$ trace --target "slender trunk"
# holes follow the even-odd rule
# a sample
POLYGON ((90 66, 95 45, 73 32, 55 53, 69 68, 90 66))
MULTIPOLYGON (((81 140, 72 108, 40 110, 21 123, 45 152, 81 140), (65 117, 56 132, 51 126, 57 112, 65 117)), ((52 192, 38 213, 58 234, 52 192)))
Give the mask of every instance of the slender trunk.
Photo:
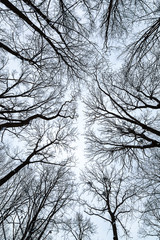
POLYGON ((115 222, 112 223, 113 236, 113 240, 118 240, 118 238, 117 227, 115 222))
POLYGON ((118 240, 118 236, 116 222, 116 218, 114 214, 114 212, 112 212, 110 204, 110 191, 108 191, 107 194, 107 202, 108 210, 111 220, 112 229, 113 233, 113 240, 118 240))
POLYGON ((117 230, 116 221, 115 217, 113 213, 109 214, 111 215, 111 222, 113 234, 113 240, 118 240, 118 234, 117 230))

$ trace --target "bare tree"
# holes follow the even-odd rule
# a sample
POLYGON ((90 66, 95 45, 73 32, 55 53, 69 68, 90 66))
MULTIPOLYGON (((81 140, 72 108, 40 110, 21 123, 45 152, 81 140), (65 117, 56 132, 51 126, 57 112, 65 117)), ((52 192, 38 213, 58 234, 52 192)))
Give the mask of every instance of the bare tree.
POLYGON ((1 176, 0 185, 4 183, 19 171, 30 163, 40 161, 53 163, 53 159, 55 158, 55 152, 58 146, 62 149, 67 149, 73 140, 74 132, 73 128, 71 127, 71 123, 75 117, 75 97, 70 95, 66 96, 67 89, 61 82, 60 75, 52 71, 47 74, 42 72, 34 71, 28 67, 23 67, 20 71, 8 71, 5 56, 1 56, 1 80, 0 87, 1 85, 0 96, 0 125, 1 147, 2 148, 4 161, 1 161, 1 167, 3 168, 3 172, 1 176), (51 145, 55 146, 54 152, 51 145), (33 158, 38 156, 35 161, 33 158))
POLYGON ((86 169, 83 174, 83 182, 85 182, 85 191, 84 191, 87 196, 83 202, 86 207, 86 213, 91 216, 96 216, 102 219, 106 222, 109 222, 111 226, 114 240, 118 240, 121 233, 121 228, 126 236, 129 236, 129 232, 127 229, 126 219, 130 216, 131 217, 133 213, 135 200, 138 193, 138 189, 136 189, 135 185, 131 183, 131 179, 128 175, 122 171, 124 170, 119 170, 113 167, 109 168, 104 164, 99 164, 97 163, 92 165, 92 167, 86 169))
POLYGON ((141 236, 145 237, 149 236, 154 237, 158 239, 160 239, 160 210, 159 206, 160 202, 160 194, 158 193, 154 193, 153 198, 152 196, 148 197, 148 198, 144 205, 144 209, 141 217, 142 223, 140 227, 140 231, 139 231, 141 236))
POLYGON ((75 187, 73 179, 73 175, 70 170, 67 166, 61 166, 46 168, 39 166, 39 172, 37 171, 35 175, 34 172, 26 171, 30 174, 25 179, 23 175, 19 175, 19 180, 15 182, 16 184, 13 185, 13 181, 7 182, 7 189, 3 190, 1 196, 1 225, 1 239, 37 239, 49 239, 53 232, 57 230, 59 224, 63 219, 68 208, 73 200, 73 195, 75 191, 75 187))
MULTIPOLYGON (((20 72, 9 72, 6 65, 5 58, 1 58, 1 92, 0 96, 1 104, 1 110, 0 112, 1 116, 0 131, 11 128, 16 128, 25 126, 31 123, 34 119, 53 120, 58 117, 66 118, 69 117, 71 118, 75 115, 73 110, 73 115, 65 114, 70 101, 64 101, 64 97, 65 93, 64 87, 60 81, 59 76, 53 75, 54 71, 47 74, 39 72, 31 71, 33 70, 25 67, 20 70, 20 72)), ((72 102, 73 98, 70 98, 71 103, 72 102)))
POLYGON ((31 0, 23 0, 11 2, 12 1, 1 1, 1 21, 2 37, 0 47, 5 51, 19 59, 41 69, 48 71, 49 68, 58 69, 65 69, 69 72, 77 74, 84 65, 85 58, 84 57, 84 49, 87 43, 86 38, 87 30, 81 22, 80 16, 76 14, 77 8, 81 8, 79 1, 61 1, 63 0, 55 1, 40 1, 37 3, 31 0), (6 24, 7 28, 5 29, 6 24))
POLYGON ((142 200, 144 203, 140 208, 139 210, 141 215, 140 223, 140 229, 139 231, 141 236, 144 237, 150 236, 159 239, 160 237, 160 230, 159 232, 160 226, 160 175, 160 157, 159 155, 155 156, 154 154, 153 158, 149 159, 148 160, 143 166, 143 168, 139 170, 139 176, 137 176, 139 179, 139 187, 141 188, 142 196, 142 200))
POLYGON ((9 179, 24 167, 31 163, 38 161, 51 163, 51 151, 55 160, 55 152, 50 150, 54 144, 56 152, 59 145, 61 149, 67 149, 69 144, 73 139, 73 130, 71 130, 71 120, 75 118, 76 102, 76 97, 79 89, 73 89, 71 84, 71 79, 76 76, 76 81, 86 69, 87 64, 85 50, 89 42, 86 37, 88 32, 81 20, 81 16, 77 13, 77 9, 81 9, 81 3, 68 1, 40 1, 37 3, 34 1, 7 1, 0 2, 1 20, 1 30, 2 36, 0 45, 1 49, 0 70, 0 125, 1 143, 3 150, 4 162, 1 163, 4 170, 0 180, 2 186, 9 179), (34 156, 38 157, 39 160, 34 161, 34 156), (12 139, 10 145, 8 139, 12 139), (9 162, 6 165, 5 161, 9 162))
POLYGON ((88 117, 87 146, 89 160, 103 162, 108 165, 112 162, 120 167, 125 166, 135 174, 136 178, 134 183, 141 191, 139 198, 141 204, 140 211, 142 214, 143 224, 142 228, 145 229, 144 235, 153 235, 159 237, 159 233, 157 229, 159 228, 159 208, 157 207, 159 203, 159 157, 160 139, 159 124, 160 120, 159 115, 160 103, 159 94, 160 86, 158 78, 159 70, 158 65, 152 66, 143 63, 142 67, 137 69, 134 74, 125 74, 125 70, 120 72, 114 73, 108 70, 100 73, 97 68, 94 75, 95 85, 90 87, 90 95, 87 102, 86 100, 87 109, 86 113, 88 117))
POLYGON ((105 0, 88 1, 84 0, 84 4, 87 8, 91 20, 96 23, 93 26, 93 31, 97 30, 97 34, 99 35, 99 29, 101 29, 102 36, 102 40, 105 44, 104 52, 106 48, 109 54, 112 51, 113 47, 117 50, 118 49, 120 55, 125 53, 126 61, 126 72, 134 66, 134 71, 137 66, 141 64, 142 60, 150 60, 150 64, 154 66, 154 63, 159 62, 159 42, 160 38, 159 33, 160 24, 159 13, 159 3, 155 1, 145 1, 141 0, 137 1, 119 0, 111 0, 103 1, 105 0))
POLYGON ((10 233, 14 239, 46 239, 46 227, 55 223, 52 218, 55 214, 69 202, 72 195, 72 188, 73 184, 69 182, 70 178, 65 167, 67 163, 71 163, 73 158, 72 143, 75 138, 75 129, 73 125, 73 121, 76 117, 76 96, 79 89, 75 90, 71 83, 75 75, 77 80, 85 70, 87 65, 85 52, 87 41, 86 35, 87 31, 81 21, 81 17, 77 13, 77 7, 79 10, 79 3, 68 1, 51 1, 46 0, 37 2, 33 1, 1 1, 0 6, 1 18, 1 39, 0 46, 1 50, 0 65, 0 136, 1 138, 0 153, 2 157, 0 161, 1 169, 1 174, 0 183, 2 195, 1 224, 1 232, 4 239, 11 238, 7 235, 10 233), (52 174, 46 171, 39 176, 39 170, 42 166, 49 165, 52 170, 52 174), (35 172, 35 175, 30 182, 28 174, 28 169, 35 172), (25 185, 28 191, 24 192, 25 185))
POLYGON ((137 70, 134 75, 128 77, 122 72, 115 73, 104 71, 102 74, 97 71, 94 76, 95 82, 95 86, 90 88, 90 96, 86 102, 87 108, 88 123, 90 127, 87 135, 88 143, 88 151, 91 159, 101 159, 105 160, 122 159, 132 163, 136 159, 138 163, 145 161, 145 158, 150 158, 152 154, 156 154, 160 146, 160 134, 158 126, 160 121, 159 116, 160 101, 159 98, 159 81, 157 77, 159 70, 157 69, 151 73, 151 69, 145 66, 139 71, 137 70))
POLYGON ((95 232, 95 227, 92 223, 89 218, 85 218, 81 213, 76 213, 74 218, 66 219, 66 220, 63 225, 63 230, 65 235, 64 239, 69 239, 71 238, 77 240, 90 240, 95 232))
MULTIPOLYGON (((21 143, 21 148, 12 152, 10 148, 9 149, 5 149, 4 162, 2 162, 0 185, 2 185, 23 169, 30 165, 38 163, 58 165, 64 165, 66 160, 62 157, 58 155, 61 153, 63 157, 64 151, 64 149, 69 150, 71 142, 73 139, 73 129, 68 130, 69 125, 68 121, 64 122, 59 122, 55 125, 53 130, 52 125, 46 127, 42 125, 38 122, 35 124, 39 126, 32 125, 28 135, 27 133, 22 139, 26 145, 28 142, 28 146, 25 150, 23 145, 21 143)), ((72 157, 69 155, 71 163, 72 157)))

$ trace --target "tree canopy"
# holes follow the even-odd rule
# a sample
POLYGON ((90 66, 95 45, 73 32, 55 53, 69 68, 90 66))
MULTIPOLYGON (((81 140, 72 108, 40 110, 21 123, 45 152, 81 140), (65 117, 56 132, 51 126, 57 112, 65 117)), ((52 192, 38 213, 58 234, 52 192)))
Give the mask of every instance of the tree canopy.
POLYGON ((140 236, 145 237, 149 236, 159 239, 160 193, 160 132, 159 128, 160 118, 160 90, 159 71, 160 19, 159 15, 160 7, 159 3, 155 1, 131 0, 94 0, 0 0, 0 7, 0 123, 0 203, 0 238, 6 240, 10 238, 19 240, 42 239, 48 240, 57 237, 68 239, 82 240, 96 238, 95 226, 92 222, 93 215, 104 220, 104 224, 109 223, 114 240, 118 240, 123 232, 128 239, 129 221, 136 216, 140 224, 140 236), (80 100, 84 104, 85 144, 86 164, 80 178, 73 171, 76 166, 75 149, 78 133, 77 129, 78 107, 80 100), (93 201, 86 197, 88 193, 93 201), (69 216, 74 211, 73 217, 69 216))

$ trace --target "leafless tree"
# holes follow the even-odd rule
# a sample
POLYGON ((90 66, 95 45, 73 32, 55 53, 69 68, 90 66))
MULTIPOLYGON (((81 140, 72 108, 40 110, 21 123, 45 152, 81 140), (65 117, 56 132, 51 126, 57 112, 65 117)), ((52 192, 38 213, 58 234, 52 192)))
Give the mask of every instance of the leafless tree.
POLYGON ((92 222, 91 222, 89 218, 83 216, 82 213, 78 212, 79 213, 76 213, 74 218, 72 218, 66 219, 66 220, 63 225, 63 229, 64 233, 65 234, 64 239, 68 239, 83 240, 88 240, 92 239, 92 237, 95 232, 95 227, 92 222))
POLYGON ((155 156, 154 154, 153 158, 149 159, 148 160, 144 165, 142 169, 139 172, 139 176, 137 176, 139 179, 139 187, 141 187, 142 197, 144 204, 142 205, 141 206, 139 210, 141 215, 140 228, 139 232, 142 237, 150 236, 154 237, 158 239, 160 238, 160 230, 159 232, 160 226, 160 175, 160 157, 159 155, 155 156))
POLYGON ((86 54, 87 45, 89 42, 86 37, 88 30, 82 22, 81 16, 77 13, 77 9, 81 9, 81 3, 72 1, 40 1, 37 3, 34 1, 7 1, 0 2, 1 22, 1 30, 2 36, 0 45, 1 49, 0 70, 0 122, 1 148, 3 151, 4 161, 0 162, 4 170, 1 179, 1 185, 23 168, 29 164, 37 161, 50 162, 51 158, 55 159, 55 154, 51 145, 55 146, 56 152, 59 145, 65 149, 70 145, 74 135, 71 124, 71 120, 75 118, 76 102, 76 96, 79 89, 73 89, 71 84, 71 79, 76 76, 76 81, 85 70, 87 65, 86 54), (54 156, 51 157, 51 151, 54 156), (33 159, 36 155, 36 161, 33 159))
POLYGON ((88 1, 84 0, 84 5, 86 6, 90 16, 93 22, 95 22, 94 28, 94 32, 97 26, 97 34, 99 34, 99 29, 101 29, 102 35, 102 39, 105 43, 105 46, 110 54, 113 46, 120 51, 120 55, 125 53, 126 59, 126 65, 127 71, 132 69, 130 68, 134 66, 134 70, 138 64, 139 66, 142 60, 150 60, 150 64, 154 64, 155 62, 159 62, 159 43, 160 39, 159 32, 160 25, 159 12, 160 10, 159 3, 155 1, 145 1, 141 0, 137 1, 119 0, 111 0, 103 1, 105 0, 88 1))
POLYGON ((148 199, 144 205, 144 209, 141 217, 142 223, 140 227, 140 235, 144 237, 151 236, 151 237, 155 237, 156 239, 160 239, 160 210, 159 206, 160 202, 160 195, 159 193, 153 194, 155 195, 148 197, 148 199))
POLYGON ((55 69, 61 69, 63 72, 65 68, 68 73, 77 74, 86 64, 84 56, 86 44, 87 44, 86 37, 88 30, 82 22, 80 16, 76 14, 77 10, 81 8, 81 5, 79 1, 72 1, 54 0, 50 1, 48 0, 36 2, 31 0, 10 1, 1 1, 1 25, 2 37, 0 47, 6 52, 14 56, 24 62, 26 62, 38 68, 48 71, 50 68, 55 69))
POLYGON ((1 36, 0 48, 1 53, 0 60, 0 134, 1 141, 0 146, 1 161, 0 159, 1 172, 0 184, 2 195, 1 223, 2 229, 2 235, 4 239, 11 238, 7 234, 11 234, 13 239, 36 239, 46 239, 46 228, 54 222, 52 218, 61 206, 65 206, 69 200, 69 194, 72 195, 70 179, 68 171, 65 169, 66 163, 71 163, 73 158, 72 143, 75 138, 75 129, 73 125, 76 114, 76 96, 79 89, 74 89, 71 83, 75 76, 77 81, 85 71, 87 63, 85 50, 89 42, 86 37, 88 31, 81 22, 81 16, 77 14, 77 9, 81 8, 78 2, 70 1, 32 1, 7 1, 0 2, 1 36), (52 170, 52 174, 48 172, 48 177, 46 171, 39 176, 38 171, 45 166, 49 166, 52 170), (28 175, 30 171, 34 172, 38 176, 33 176, 31 182, 28 175), (24 185, 27 189, 27 193, 23 189, 24 185), (53 201, 51 201, 50 194, 52 195, 53 201), (37 203, 42 207, 42 212, 37 203), (58 182, 54 185, 56 178, 58 182), (37 225, 33 222, 35 218, 37 225), (44 212, 44 205, 46 208, 44 212))
POLYGON ((34 71, 28 67, 23 67, 20 71, 8 71, 5 56, 1 56, 1 80, 0 84, 1 88, 0 93, 0 125, 1 149, 4 160, 1 161, 1 168, 4 170, 1 176, 0 185, 1 185, 9 179, 24 167, 33 162, 42 161, 51 163, 55 157, 55 151, 59 145, 62 150, 62 145, 66 150, 73 140, 74 132, 71 123, 75 117, 75 97, 70 95, 66 96, 67 88, 61 84, 60 75, 56 75, 55 72, 46 73, 34 71), (51 145, 55 146, 54 151, 51 145), (33 158, 38 156, 35 161, 33 158))
POLYGON ((83 203, 86 207, 86 213, 91 216, 96 216, 102 219, 106 222, 109 222, 111 226, 114 240, 118 240, 121 233, 121 228, 125 235, 129 237, 129 231, 127 230, 127 226, 126 221, 129 217, 133 216, 134 205, 136 201, 136 198, 138 194, 138 190, 135 185, 131 183, 131 177, 122 171, 124 170, 119 170, 114 167, 108 168, 105 164, 101 164, 95 163, 91 167, 86 169, 83 173, 83 182, 85 182, 85 194, 87 194, 83 203))
POLYGON ((43 169, 41 165, 35 175, 35 171, 30 172, 30 170, 27 171, 29 176, 24 178, 25 174, 19 174, 19 181, 17 176, 15 177, 15 181, 14 185, 12 180, 6 183, 7 188, 5 188, 1 195, 1 214, 0 218, 1 224, 1 239, 45 239, 49 239, 53 232, 58 229, 58 224, 62 221, 65 216, 65 212, 69 207, 73 200, 73 196, 75 191, 75 186, 73 176, 68 166, 59 166, 43 167, 43 169))
POLYGON ((86 113, 88 117, 87 146, 88 156, 90 160, 95 161, 95 160, 107 164, 115 163, 115 165, 123 168, 124 166, 133 171, 136 177, 134 184, 142 191, 139 196, 139 200, 141 203, 140 211, 142 214, 143 224, 142 228, 146 230, 144 235, 153 235, 159 237, 159 233, 157 230, 159 227, 159 208, 157 207, 159 204, 159 157, 160 139, 159 124, 160 120, 159 116, 160 103, 159 94, 160 86, 158 77, 159 73, 159 69, 155 64, 154 68, 145 63, 132 74, 126 75, 124 70, 114 73, 108 69, 100 73, 97 68, 94 75, 95 85, 90 87, 90 94, 87 102, 86 100, 87 109, 86 113))
MULTIPOLYGON (((49 125, 51 126, 46 128, 38 122, 28 130, 29 135, 28 133, 21 139, 28 145, 26 149, 23 149, 25 145, 18 143, 22 146, 18 150, 14 150, 11 153, 12 148, 5 149, 4 160, 2 163, 0 185, 2 185, 23 169, 30 165, 33 165, 37 163, 45 164, 62 165, 62 167, 65 163, 65 157, 63 160, 64 150, 71 149, 70 144, 73 139, 73 129, 68 130, 69 125, 67 120, 66 122, 59 122, 54 124, 54 130, 53 125, 49 125), (62 157, 59 155, 61 151, 62 157), (68 127, 67 126, 68 123, 68 127)), ((69 155, 72 160, 71 153, 70 155, 69 155)))
POLYGON ((151 69, 146 66, 140 71, 135 72, 135 74, 129 77, 122 72, 114 73, 106 71, 102 73, 96 72, 94 76, 95 81, 95 85, 90 87, 90 96, 86 102, 87 108, 88 123, 90 127, 87 135, 89 155, 91 159, 103 159, 107 160, 119 158, 133 163, 135 158, 139 163, 144 161, 152 155, 158 153, 160 145, 159 118, 159 111, 160 107, 159 92, 160 87, 158 77, 159 70, 151 71, 151 69))

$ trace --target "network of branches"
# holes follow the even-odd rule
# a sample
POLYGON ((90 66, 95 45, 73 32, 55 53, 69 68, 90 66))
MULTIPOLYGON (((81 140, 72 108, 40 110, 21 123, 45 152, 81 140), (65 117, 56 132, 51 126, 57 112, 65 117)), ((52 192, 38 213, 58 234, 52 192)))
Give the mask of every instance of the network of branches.
POLYGON ((131 225, 133 220, 139 223, 139 237, 151 237, 155 239, 160 239, 160 132, 160 69, 159 53, 160 39, 160 2, 152 0, 44 0, 0 0, 0 157, 0 239, 5 240, 50 240, 55 239, 74 240, 107 239, 109 235, 114 240, 132 237, 131 225), (84 121, 85 149, 85 167, 82 171, 79 178, 76 173, 77 161, 75 155, 77 145, 81 146, 77 139, 79 133, 77 124, 79 120, 79 103, 83 105, 85 116, 79 121, 84 121), (110 233, 99 233, 92 219, 96 222, 101 222, 110 233))

